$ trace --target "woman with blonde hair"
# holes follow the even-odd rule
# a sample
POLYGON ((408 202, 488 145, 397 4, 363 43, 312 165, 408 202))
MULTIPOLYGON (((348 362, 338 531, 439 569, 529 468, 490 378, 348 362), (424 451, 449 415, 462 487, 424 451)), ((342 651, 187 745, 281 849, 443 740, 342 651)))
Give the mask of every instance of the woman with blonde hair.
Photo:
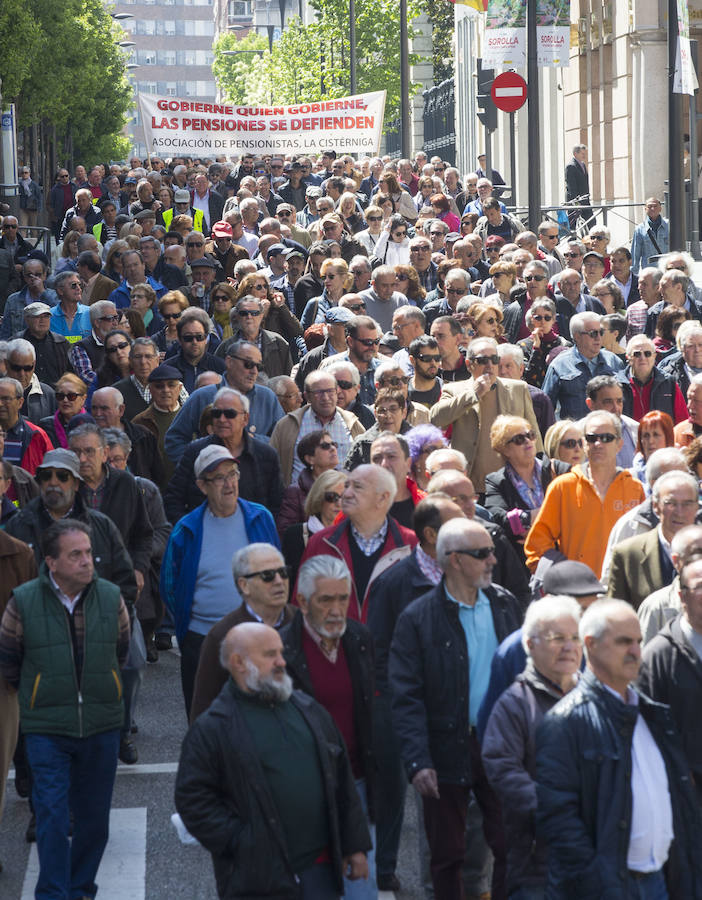
POLYGON ((392 199, 394 206, 394 211, 400 214, 412 224, 418 217, 418 211, 414 204, 411 196, 408 191, 404 190, 401 186, 397 176, 392 172, 386 171, 381 174, 378 183, 378 192, 374 198, 377 202, 380 197, 387 196, 392 199))
POLYGON ((56 265, 56 269, 55 274, 57 275, 64 270, 71 269, 75 270, 75 261, 78 255, 77 243, 81 233, 71 230, 65 234, 61 247, 60 257, 56 265))
POLYGON ((343 220, 345 229, 352 234, 365 230, 366 224, 364 217, 359 211, 355 195, 349 192, 344 192, 339 199, 337 207, 337 211, 343 220))
POLYGON ((353 277, 349 271, 348 264, 341 258, 325 259, 321 266, 320 273, 324 282, 324 288, 322 294, 309 300, 306 305, 300 320, 303 330, 314 324, 324 322, 325 313, 332 307, 337 305, 341 297, 350 290, 353 283, 353 277))
POLYGON ((181 291, 175 290, 168 292, 161 297, 158 303, 158 311, 165 324, 161 330, 152 336, 161 353, 165 354, 165 358, 175 354, 179 348, 177 337, 177 323, 184 310, 189 307, 188 300, 181 291))
POLYGON ((585 459, 583 431, 579 423, 569 419, 562 419, 550 426, 544 437, 544 447, 546 455, 551 459, 567 463, 571 466, 577 465, 585 459))
POLYGON ((499 342, 503 342, 502 336, 505 330, 502 325, 503 317, 502 309, 497 304, 487 300, 472 302, 467 311, 468 322, 474 331, 474 338, 483 337, 493 338, 499 342))

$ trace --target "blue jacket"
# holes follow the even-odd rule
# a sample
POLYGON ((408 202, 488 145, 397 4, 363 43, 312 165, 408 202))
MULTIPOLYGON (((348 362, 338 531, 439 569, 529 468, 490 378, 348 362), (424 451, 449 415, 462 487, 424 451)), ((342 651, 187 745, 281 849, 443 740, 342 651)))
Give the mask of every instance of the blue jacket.
MULTIPOLYGON (((549 867, 546 890, 546 900, 621 900, 626 895, 627 857, 632 819, 631 771, 633 733, 637 717, 637 707, 622 702, 605 689, 589 669, 585 671, 578 685, 547 714, 537 732, 537 827, 549 848, 549 867)), ((668 777, 675 839, 671 845, 666 872, 669 896, 681 900, 699 900, 702 896, 702 839, 700 817, 680 739, 675 729, 669 707, 639 694, 638 712, 642 714, 663 757, 668 777)))
POLYGON ((54 305, 51 312, 50 326, 50 330, 55 333, 63 336, 73 343, 81 340, 90 336, 92 332, 92 325, 90 319, 89 307, 78 302, 75 316, 70 327, 69 327, 63 310, 59 304, 54 305))
POLYGON ((632 262, 631 267, 633 273, 638 274, 641 269, 649 265, 648 261, 650 257, 668 253, 670 249, 669 228, 668 220, 663 217, 656 235, 650 227, 650 221, 647 215, 644 222, 638 225, 635 229, 631 245, 632 262), (659 248, 655 247, 651 238, 652 233, 659 248))
POLYGON ((602 349, 598 355, 595 371, 591 373, 589 367, 581 359, 575 347, 559 354, 549 366, 542 387, 543 392, 549 396, 555 409, 559 409, 558 417, 561 419, 570 418, 578 421, 589 413, 586 403, 586 386, 591 378, 601 375, 613 375, 625 367, 622 362, 615 354, 602 349))
MULTIPOLYGON (((24 318, 24 310, 26 305, 31 302, 37 302, 28 297, 28 289, 25 285, 21 290, 11 294, 7 299, 4 310, 3 319, 0 325, 0 340, 9 340, 16 334, 23 331, 26 326, 24 318)), ((38 299, 38 302, 43 302, 52 307, 58 303, 58 296, 54 290, 46 288, 38 299)))
MULTIPOLYGON (((160 585, 161 596, 174 618, 176 635, 180 643, 188 632, 203 536, 203 522, 207 501, 177 521, 171 533, 161 566, 160 585)), ((280 548, 279 538, 272 515, 262 505, 238 499, 243 514, 246 532, 250 543, 265 542, 280 548)), ((228 566, 230 559, 222 562, 228 566)))
MULTIPOLYGON (((130 305, 130 292, 125 281, 121 281, 123 282, 109 295, 108 300, 113 303, 118 309, 123 308, 128 308, 130 305)), ((151 276, 146 276, 146 282, 155 290, 158 300, 167 292, 167 288, 160 282, 155 279, 151 276)))
MULTIPOLYGON (((165 436, 165 448, 167 456, 176 464, 195 436, 199 437, 199 422, 205 407, 212 403, 219 388, 228 386, 225 375, 220 384, 205 386, 194 391, 174 419, 165 436)), ((284 416, 283 410, 274 392, 269 388, 256 383, 247 396, 250 406, 248 432, 260 440, 268 442, 270 434, 276 422, 284 416)))

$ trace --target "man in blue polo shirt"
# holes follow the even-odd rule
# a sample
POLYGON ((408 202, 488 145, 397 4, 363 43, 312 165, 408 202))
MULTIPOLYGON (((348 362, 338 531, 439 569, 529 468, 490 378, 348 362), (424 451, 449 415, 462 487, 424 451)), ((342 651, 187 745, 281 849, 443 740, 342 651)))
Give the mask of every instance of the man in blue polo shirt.
POLYGON ((83 286, 78 273, 68 270, 64 270, 55 279, 54 287, 59 300, 58 304, 51 309, 50 331, 63 336, 71 343, 76 343, 89 336, 92 330, 89 312, 89 307, 79 302, 82 296, 83 286))

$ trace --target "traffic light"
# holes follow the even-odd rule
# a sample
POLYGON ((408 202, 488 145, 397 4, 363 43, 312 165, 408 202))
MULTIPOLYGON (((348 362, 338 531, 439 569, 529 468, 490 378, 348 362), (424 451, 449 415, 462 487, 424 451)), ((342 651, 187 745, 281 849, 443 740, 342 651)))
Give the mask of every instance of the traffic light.
POLYGON ((477 59, 477 104, 480 110, 477 115, 479 119, 488 131, 494 131, 497 126, 497 110, 492 99, 491 92, 491 87, 495 76, 494 69, 484 69, 482 65, 482 58, 477 59))

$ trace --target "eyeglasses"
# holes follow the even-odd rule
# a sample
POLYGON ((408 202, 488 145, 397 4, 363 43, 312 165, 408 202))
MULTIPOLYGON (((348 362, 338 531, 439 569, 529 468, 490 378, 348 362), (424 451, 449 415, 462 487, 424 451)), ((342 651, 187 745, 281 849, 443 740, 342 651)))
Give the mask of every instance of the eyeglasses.
POLYGON ((202 479, 209 484, 214 484, 221 488, 226 483, 231 484, 238 480, 240 474, 238 467, 234 467, 231 471, 225 474, 220 474, 207 478, 202 479))
POLYGON ((539 282, 545 280, 545 276, 541 275, 525 275, 523 279, 527 282, 532 281, 537 281, 539 282))
POLYGON ((187 242, 186 246, 189 247, 202 247, 204 246, 204 242, 187 242))
POLYGON ((290 576, 290 571, 288 566, 282 566, 277 568, 263 570, 249 574, 238 576, 247 579, 258 577, 265 583, 269 583, 273 582, 277 574, 282 580, 289 580, 290 576))
POLYGON ((380 407, 375 409, 376 416, 391 416, 396 414, 401 411, 400 407, 396 405, 389 407, 380 407))
POLYGON ((373 339, 367 338, 363 339, 357 338, 353 338, 364 346, 368 348, 375 347, 373 346, 378 346, 380 342, 380 338, 373 339))
POLYGON ((466 549, 458 549, 447 551, 450 554, 454 554, 467 555, 478 560, 484 560, 495 553, 495 548, 492 544, 491 546, 472 549, 464 548, 466 549))
POLYGON ((549 314, 547 315, 538 315, 532 313, 531 317, 533 321, 538 321, 536 322, 545 321, 553 321, 553 316, 549 314))
POLYGON ((418 354, 416 358, 423 362, 441 362, 441 354, 418 354))
POLYGON ((163 313, 162 318, 167 321, 172 320, 177 320, 181 317, 182 313, 180 311, 176 313, 163 313))
POLYGON ((605 444, 611 443, 618 439, 614 433, 609 433, 595 434, 589 433, 584 435, 585 439, 589 445, 593 445, 598 442, 605 444))
POLYGON ((571 258, 578 257, 582 255, 580 252, 574 251, 572 252, 564 252, 563 255, 566 258, 571 258))
POLYGON ((406 376, 383 376, 378 383, 380 387, 390 386, 396 388, 409 383, 410 378, 406 376))
POLYGON ((120 321, 119 315, 115 314, 110 316, 102 316, 97 319, 102 322, 107 322, 116 323, 120 321))
POLYGON ((582 439, 580 438, 577 439, 571 438, 567 439, 560 440, 560 446, 564 447, 567 449, 572 450, 577 447, 582 448, 582 439))
POLYGON ((367 306, 363 303, 359 303, 346 307, 349 309, 354 312, 357 312, 365 309, 367 306))
POLYGON ((589 331, 583 331, 582 334, 591 338, 591 339, 595 339, 598 337, 602 337, 605 332, 603 327, 598 329, 594 329, 589 331))
POLYGON ((410 253, 419 252, 429 252, 431 251, 431 247, 427 246, 422 246, 418 247, 410 247, 410 253))
POLYGON ((513 444, 516 446, 522 446, 529 442, 534 441, 536 435, 533 430, 529 430, 529 431, 517 434, 507 440, 506 444, 513 444))
POLYGON ((330 503, 337 503, 343 498, 343 494, 337 492, 329 491, 324 493, 323 497, 325 502, 330 503))
POLYGON ((73 402, 80 397, 86 396, 83 394, 79 394, 76 392, 68 392, 56 391, 55 396, 58 401, 69 400, 67 401, 73 402))
POLYGON ((557 633, 550 633, 541 636, 541 639, 546 642, 554 644, 563 647, 566 643, 571 642, 577 645, 580 645, 581 641, 579 634, 565 635, 557 633))
POLYGON ((345 380, 337 379, 337 387, 342 390, 351 390, 354 386, 353 382, 345 380))
POLYGON ((472 358, 470 361, 478 365, 484 366, 488 364, 497 365, 499 362, 499 358, 497 354, 492 355, 478 356, 472 358))
POLYGON ((130 346, 129 341, 125 341, 115 344, 108 348, 106 348, 106 353, 111 354, 115 353, 126 348, 130 346))
POLYGON ((65 470, 47 469, 42 468, 37 470, 35 476, 36 480, 40 483, 50 481, 54 474, 60 482, 64 483, 68 482, 71 477, 75 477, 70 472, 65 470))
POLYGON ((318 445, 319 448, 325 450, 329 450, 338 446, 336 441, 327 441, 318 445))
POLYGON ((654 354, 654 352, 650 350, 637 350, 631 352, 631 357, 635 359, 645 358, 647 359, 651 358, 654 354))
POLYGON ((382 221, 382 216, 367 216, 366 219, 367 222, 378 222, 382 221))
POLYGON ((212 408, 211 413, 213 419, 219 419, 223 416, 230 420, 234 420, 240 415, 244 415, 244 412, 227 408, 223 409, 217 408, 212 408))
POLYGON ((180 336, 180 340, 186 343, 198 342, 199 343, 203 342, 207 339, 207 335, 201 333, 197 334, 184 334, 180 336))
POLYGON ((466 288, 453 288, 445 287, 445 293, 453 295, 457 295, 461 296, 466 293, 466 288))
POLYGON ((336 396, 336 388, 329 388, 327 389, 322 389, 306 390, 306 393, 315 396, 336 396))
POLYGON ((21 365, 15 364, 10 362, 8 365, 11 370, 18 372, 23 372, 30 373, 35 369, 35 364, 21 365))
POLYGON ((407 231, 403 229, 404 230, 395 230, 392 234, 399 237, 403 237, 407 235, 407 231))
POLYGON ((262 315, 261 310, 242 309, 237 311, 237 315, 240 317, 257 317, 262 315))
POLYGON ((231 356, 231 358, 237 360, 241 362, 245 369, 250 370, 255 369, 260 371, 263 367, 262 362, 257 362, 240 357, 236 356, 231 356))

